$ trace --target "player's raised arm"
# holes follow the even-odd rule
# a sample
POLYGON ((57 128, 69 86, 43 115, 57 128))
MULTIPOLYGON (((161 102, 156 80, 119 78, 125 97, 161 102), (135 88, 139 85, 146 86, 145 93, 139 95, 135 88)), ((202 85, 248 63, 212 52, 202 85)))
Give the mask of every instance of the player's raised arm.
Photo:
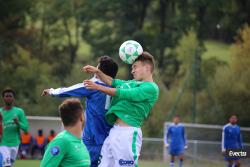
POLYGON ((101 85, 95 83, 89 80, 85 80, 84 83, 84 84, 88 89, 97 90, 98 90, 102 92, 111 96, 115 96, 116 92, 116 88, 111 88, 101 85))
POLYGON ((84 66, 82 69, 83 72, 89 73, 96 74, 97 77, 105 83, 109 85, 110 87, 112 84, 112 82, 113 78, 105 74, 100 70, 97 68, 93 66, 87 65, 88 66, 84 66))

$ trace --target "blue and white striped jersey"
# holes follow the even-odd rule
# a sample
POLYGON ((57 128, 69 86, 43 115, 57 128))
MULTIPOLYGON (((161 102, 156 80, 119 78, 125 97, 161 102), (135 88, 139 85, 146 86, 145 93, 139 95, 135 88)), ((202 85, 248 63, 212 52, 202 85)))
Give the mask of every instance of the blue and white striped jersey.
MULTIPOLYGON (((95 145, 103 144, 104 140, 108 136, 111 126, 106 122, 105 118, 105 114, 108 109, 110 103, 111 97, 99 91, 95 90, 87 89, 82 82, 77 84, 69 87, 58 88, 56 89, 51 88, 49 93, 53 96, 62 97, 73 97, 84 98, 86 97, 85 121, 85 125, 83 133, 82 138, 85 144, 87 143, 95 145)), ((100 80, 94 77, 91 80, 94 82, 108 87, 108 85, 107 85, 100 80)))
POLYGON ((241 149, 243 148, 241 132, 240 131, 240 126, 236 125, 231 125, 233 124, 229 123, 227 124, 223 127, 222 138, 222 151, 226 151, 226 149, 241 149))
POLYGON ((165 145, 169 145, 170 149, 176 150, 181 149, 179 150, 184 150, 184 146, 188 143, 186 143, 185 130, 183 124, 175 124, 173 123, 169 125, 166 133, 164 137, 164 139, 165 145))

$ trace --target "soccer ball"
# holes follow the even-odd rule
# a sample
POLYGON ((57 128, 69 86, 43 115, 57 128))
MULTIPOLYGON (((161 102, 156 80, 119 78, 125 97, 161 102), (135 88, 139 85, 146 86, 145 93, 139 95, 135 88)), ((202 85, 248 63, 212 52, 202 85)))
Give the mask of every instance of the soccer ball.
POLYGON ((142 54, 143 50, 142 46, 137 42, 133 40, 129 40, 127 41, 126 41, 120 46, 119 51, 119 56, 123 62, 127 63, 128 64, 132 64, 138 56, 142 54))

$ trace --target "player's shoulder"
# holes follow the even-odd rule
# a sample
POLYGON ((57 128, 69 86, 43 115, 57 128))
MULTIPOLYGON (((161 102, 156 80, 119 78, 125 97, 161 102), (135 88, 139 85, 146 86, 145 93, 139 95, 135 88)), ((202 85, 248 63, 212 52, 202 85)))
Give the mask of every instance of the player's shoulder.
POLYGON ((223 126, 223 130, 224 130, 231 127, 231 124, 229 123, 223 126))
POLYGON ((94 77, 93 77, 89 80, 96 83, 103 83, 103 84, 105 83, 98 78, 94 77))
POLYGON ((175 124, 174 123, 170 123, 168 126, 168 128, 172 128, 175 124))
POLYGON ((24 110, 22 108, 15 106, 12 108, 17 112, 25 113, 24 112, 24 110))
POLYGON ((48 145, 48 149, 51 155, 54 156, 58 155, 63 152, 66 152, 64 151, 68 148, 66 147, 68 143, 66 139, 64 139, 63 135, 60 135, 60 132, 48 145))
POLYGON ((142 86, 148 89, 153 90, 153 91, 158 93, 159 92, 159 88, 157 84, 154 82, 141 82, 141 86, 142 86))
POLYGON ((65 131, 61 131, 63 132, 58 133, 56 137, 49 143, 52 145, 62 145, 63 147, 63 145, 68 143, 68 139, 66 134, 65 131))
POLYGON ((236 125, 237 128, 240 129, 240 125, 236 125))
POLYGON ((184 128, 184 124, 183 123, 180 123, 177 125, 181 127, 184 128))

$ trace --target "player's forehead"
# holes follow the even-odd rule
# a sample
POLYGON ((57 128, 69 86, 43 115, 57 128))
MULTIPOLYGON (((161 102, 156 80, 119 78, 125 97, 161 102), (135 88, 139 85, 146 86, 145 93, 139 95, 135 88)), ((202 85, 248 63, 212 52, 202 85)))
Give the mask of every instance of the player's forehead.
POLYGON ((142 62, 141 61, 137 61, 133 63, 132 68, 134 68, 142 65, 142 62))
POLYGON ((233 119, 237 119, 237 116, 234 115, 229 118, 233 119))

